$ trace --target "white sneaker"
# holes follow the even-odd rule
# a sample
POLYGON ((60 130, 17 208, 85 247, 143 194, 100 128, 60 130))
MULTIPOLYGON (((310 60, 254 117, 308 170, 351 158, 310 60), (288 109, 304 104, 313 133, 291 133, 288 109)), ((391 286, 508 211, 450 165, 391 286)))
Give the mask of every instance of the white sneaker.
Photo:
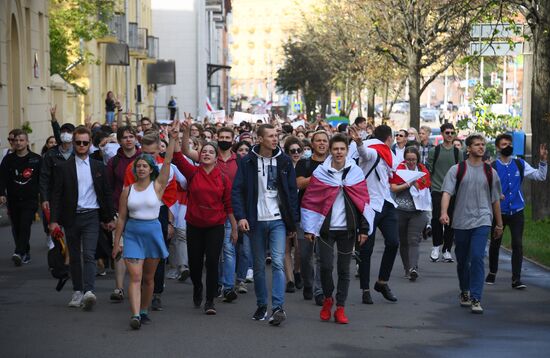
POLYGON ((179 272, 178 268, 171 268, 166 274, 166 278, 174 280, 178 278, 180 273, 179 272))
POLYGON ((440 250, 440 246, 433 246, 430 256, 432 262, 436 262, 439 260, 440 250))
POLYGON ((72 298, 68 305, 70 307, 80 307, 82 303, 83 295, 81 291, 74 291, 72 297, 72 298))
POLYGON ((454 261, 450 252, 449 251, 445 251, 443 254, 443 258, 445 262, 451 263, 454 262, 454 261))
POLYGON ((253 271, 252 269, 248 269, 247 271, 246 278, 246 282, 249 283, 253 282, 254 280, 253 275, 253 271))
POLYGON ((240 294, 246 294, 248 291, 247 286, 245 282, 239 281, 236 286, 236 291, 240 294))
POLYGON ((96 296, 90 291, 86 291, 82 299, 82 306, 83 310, 87 311, 91 311, 96 303, 96 296))

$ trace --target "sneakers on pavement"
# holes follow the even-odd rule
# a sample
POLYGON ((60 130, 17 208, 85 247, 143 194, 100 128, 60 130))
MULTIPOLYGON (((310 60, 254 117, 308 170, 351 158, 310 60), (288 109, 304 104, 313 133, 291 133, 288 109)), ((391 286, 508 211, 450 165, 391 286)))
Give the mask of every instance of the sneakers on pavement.
POLYGON ((370 290, 368 289, 364 289, 362 295, 362 303, 365 304, 373 304, 373 302, 372 298, 370 294, 370 290))
POLYGON ((320 312, 320 319, 324 321, 326 321, 330 320, 332 313, 332 307, 334 303, 334 301, 332 297, 325 297, 322 308, 320 312))
POLYGON ((485 282, 486 284, 491 285, 495 284, 496 276, 497 275, 493 273, 489 273, 486 277, 485 282))
POLYGON ((223 302, 230 303, 233 301, 238 298, 237 294, 233 288, 231 289, 224 290, 223 298, 223 302))
POLYGON ((313 296, 313 289, 310 287, 304 287, 303 290, 303 296, 304 300, 312 300, 313 296))
POLYGON ((169 279, 174 280, 178 279, 179 275, 179 270, 176 268, 170 268, 166 274, 166 278, 169 279))
POLYGON ((253 269, 249 269, 247 270, 246 279, 246 283, 252 283, 254 280, 253 273, 253 269))
POLYGON ((471 302, 471 312, 477 314, 481 314, 483 313, 483 309, 481 306, 480 301, 476 299, 472 299, 471 302))
POLYGON ((448 263, 450 263, 454 262, 454 261, 450 252, 449 251, 445 251, 443 254, 443 260, 448 263))
POLYGON ((195 288, 194 286, 193 291, 193 298, 194 306, 199 309, 202 303, 203 289, 201 288, 195 288))
POLYGON ((152 299, 151 306, 151 310, 154 311, 162 311, 163 309, 162 305, 161 298, 160 294, 154 294, 152 299))
POLYGON ((145 324, 146 325, 152 323, 152 321, 147 313, 140 313, 140 318, 141 324, 145 324))
POLYGON ((429 224, 427 224, 423 231, 423 239, 426 240, 427 240, 428 237, 432 237, 432 226, 429 224))
POLYGON ((416 268, 411 268, 409 272, 409 280, 412 282, 416 281, 419 276, 416 268))
POLYGON ((289 281, 286 286, 286 288, 285 292, 288 293, 293 293, 297 290, 296 289, 294 282, 290 281, 289 281))
POLYGON ((512 282, 512 288, 517 289, 524 289, 528 287, 519 280, 512 282))
POLYGON ((439 259, 440 251, 440 246, 433 246, 431 251, 430 258, 432 262, 437 262, 439 259))
POLYGON ((348 324, 349 322, 349 320, 345 314, 345 311, 343 306, 337 306, 337 308, 335 312, 334 313, 334 319, 336 323, 343 324, 348 324))
POLYGON ((387 283, 381 284, 383 283, 376 282, 374 286, 374 290, 382 294, 385 299, 392 302, 396 302, 398 300, 397 299, 393 294, 387 283))
POLYGON ((23 265, 24 264, 27 264, 31 262, 31 257, 29 253, 27 253, 21 256, 23 265))
POLYGON ((459 297, 460 301, 460 306, 463 307, 470 307, 472 304, 470 297, 470 295, 468 291, 462 291, 459 297))
POLYGON ((80 307, 82 303, 83 295, 81 291, 74 291, 70 302, 68 304, 69 307, 76 307, 76 308, 80 307))
POLYGON ((315 295, 315 302, 317 306, 322 306, 324 301, 324 295, 322 294, 317 294, 319 295, 315 295))
POLYGON ((246 294, 248 291, 246 283, 242 281, 238 281, 236 287, 237 293, 242 294, 246 294))
POLYGON ((273 326, 278 326, 286 319, 286 315, 285 311, 281 308, 277 308, 273 310, 271 315, 269 319, 269 324, 273 326))
POLYGON ((124 298, 124 290, 120 288, 115 288, 113 292, 112 292, 110 296, 110 300, 114 302, 122 302, 124 298))
POLYGON ((301 277, 301 273, 297 272, 295 272, 294 275, 295 285, 296 289, 302 289, 303 287, 303 281, 301 277))
POLYGON ((14 263, 14 265, 18 267, 22 265, 22 257, 18 254, 14 253, 12 256, 12 260, 14 263))
POLYGON ((83 310, 87 311, 91 311, 95 305, 97 300, 97 299, 95 295, 92 291, 86 291, 82 299, 82 306, 83 310))
POLYGON ((135 330, 139 330, 141 326, 141 321, 140 316, 132 316, 129 323, 131 328, 135 330))
POLYGON ((213 301, 206 301, 204 307, 204 311, 206 315, 216 315, 217 312, 216 311, 213 301))
POLYGON ((252 318, 254 320, 260 321, 265 320, 265 319, 267 316, 267 306, 258 306, 258 307, 254 314, 252 318))
POLYGON ((272 261, 272 257, 270 256, 266 256, 265 261, 266 265, 270 265, 272 261))

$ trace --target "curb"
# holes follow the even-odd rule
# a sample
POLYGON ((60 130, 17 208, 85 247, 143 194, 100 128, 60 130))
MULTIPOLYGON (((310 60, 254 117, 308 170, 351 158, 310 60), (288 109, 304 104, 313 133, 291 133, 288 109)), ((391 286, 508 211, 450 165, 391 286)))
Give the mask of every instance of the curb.
MULTIPOLYGON (((543 269, 547 271, 550 271, 550 267, 536 261, 536 260, 523 256, 523 259, 535 265, 541 267, 539 268, 543 269)), ((512 254, 512 250, 502 245, 501 244, 501 249, 503 249, 505 251, 510 255, 512 254)))

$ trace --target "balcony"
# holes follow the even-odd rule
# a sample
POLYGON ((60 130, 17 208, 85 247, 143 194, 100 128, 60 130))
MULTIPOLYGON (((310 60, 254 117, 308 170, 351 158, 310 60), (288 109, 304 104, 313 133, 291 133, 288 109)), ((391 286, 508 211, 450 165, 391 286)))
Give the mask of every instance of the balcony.
POLYGON ((128 43, 130 51, 130 55, 134 57, 143 59, 147 58, 147 29, 143 28, 138 28, 138 24, 130 22, 129 25, 129 41, 128 43))
POLYGON ((110 19, 106 19, 100 14, 99 19, 107 24, 109 31, 107 35, 97 40, 100 43, 126 43, 126 18, 125 14, 118 14, 114 14, 110 19))
POLYGON ((147 36, 147 58, 142 62, 147 63, 155 63, 159 58, 159 38, 154 36, 147 36))

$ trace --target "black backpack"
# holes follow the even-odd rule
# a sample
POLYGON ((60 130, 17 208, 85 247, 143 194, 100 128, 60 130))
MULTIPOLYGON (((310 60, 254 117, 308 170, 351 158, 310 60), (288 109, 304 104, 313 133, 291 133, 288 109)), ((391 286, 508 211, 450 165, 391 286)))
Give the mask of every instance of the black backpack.
MULTIPOLYGON (((457 195, 460 184, 466 173, 467 166, 466 161, 461 161, 458 165, 456 176, 455 192, 455 196, 457 195)), ((484 172, 489 186, 489 192, 492 193, 493 175, 493 170, 492 166, 486 163, 483 163, 484 168, 484 172)))
MULTIPOLYGON (((440 154, 441 148, 441 144, 440 144, 436 146, 434 150, 434 155, 433 162, 432 162, 430 174, 433 175, 433 174, 435 170, 436 163, 440 154)), ((455 164, 458 164, 459 162, 459 152, 458 148, 454 147, 453 149, 454 153, 455 164)))
POLYGON ((54 278, 58 279, 58 283, 56 287, 56 291, 61 291, 64 286, 66 282, 70 278, 69 271, 69 266, 65 264, 65 256, 62 251, 66 250, 64 243, 60 241, 62 239, 51 238, 55 246, 48 251, 48 262, 49 270, 54 278))

